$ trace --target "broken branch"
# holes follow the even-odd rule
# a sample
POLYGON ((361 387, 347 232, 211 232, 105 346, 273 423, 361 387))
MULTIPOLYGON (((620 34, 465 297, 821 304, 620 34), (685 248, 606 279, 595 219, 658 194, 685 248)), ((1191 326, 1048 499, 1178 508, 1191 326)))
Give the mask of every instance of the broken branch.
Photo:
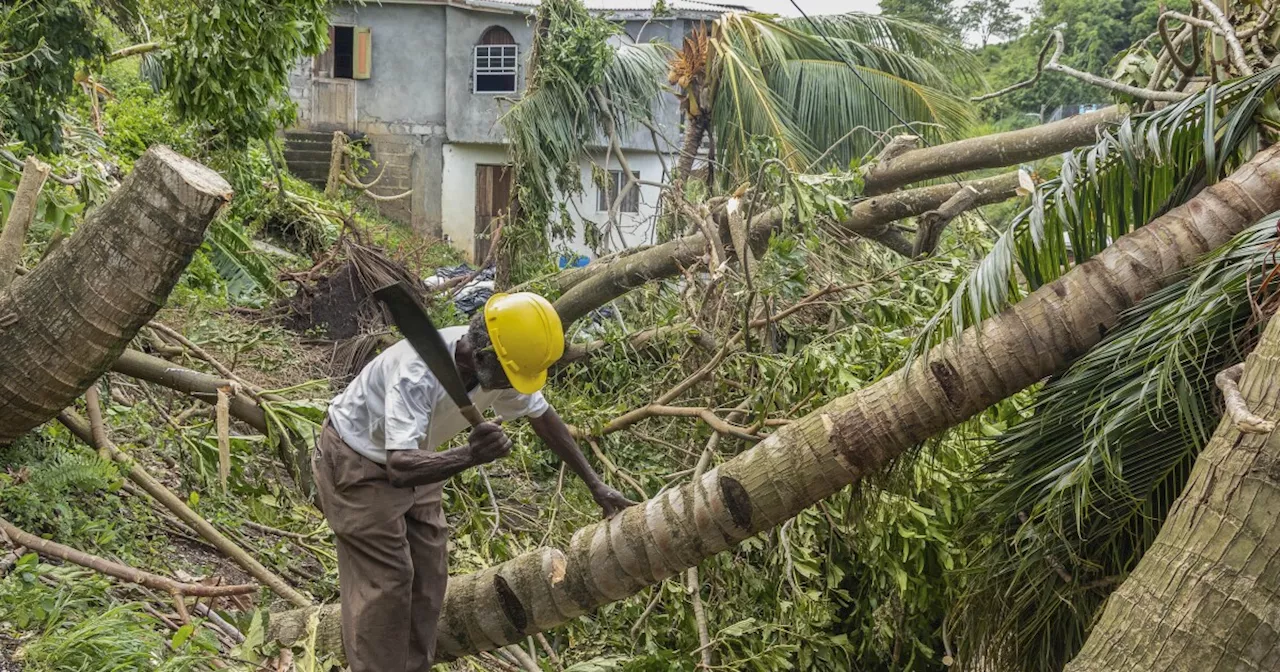
POLYGON ((0 528, 13 541, 41 555, 61 559, 125 581, 173 594, 200 597, 221 597, 254 593, 259 588, 252 584, 215 586, 186 583, 117 563, 25 532, 1 517, 0 528))
POLYGON ((1060 30, 1055 29, 1040 53, 1036 73, 1030 78, 990 94, 971 98, 976 103, 1031 85, 1037 81, 1043 71, 1057 72, 1099 87, 1144 100, 1167 102, 1175 102, 1184 99, 1187 94, 1179 92, 1155 90, 1133 86, 1102 77, 1063 64, 1058 61, 1065 49, 1064 39, 1060 30), (1044 60, 1044 55, 1052 44, 1053 50, 1047 61, 1044 60))
POLYGON ((1241 433, 1258 434, 1266 434, 1272 432, 1276 427, 1275 423, 1253 414, 1247 406, 1239 389, 1238 385, 1244 370, 1244 363, 1239 363, 1219 373, 1215 378, 1215 383, 1223 393, 1226 412, 1241 433))
POLYGON ((1212 0, 1199 0, 1200 6, 1207 12, 1219 29, 1219 33, 1227 44, 1230 57, 1239 74, 1243 76, 1249 76, 1254 74, 1254 70, 1247 60, 1240 39, 1222 9, 1212 0))
POLYGON ((926 212, 918 218, 918 225, 911 256, 915 258, 932 255, 935 250, 941 234, 952 219, 971 208, 978 195, 977 191, 971 186, 965 186, 960 189, 937 209, 926 212))
POLYGON ((162 504, 216 548, 234 561, 250 575, 290 602, 300 607, 311 606, 311 601, 229 539, 196 513, 171 491, 109 440, 103 445, 97 445, 91 429, 85 420, 70 410, 64 410, 57 419, 82 441, 100 451, 105 450, 118 463, 127 470, 127 477, 162 504))
POLYGON ((99 456, 104 459, 110 459, 109 453, 103 447, 107 445, 108 438, 101 410, 101 401, 96 382, 86 390, 85 397, 86 405, 94 441, 99 447, 99 456))
POLYGON ((20 181, 15 193, 4 228, 0 235, 0 289, 7 287, 13 280, 22 256, 22 252, 29 227, 34 221, 39 194, 50 172, 50 167, 32 156, 27 158, 24 164, 20 181))

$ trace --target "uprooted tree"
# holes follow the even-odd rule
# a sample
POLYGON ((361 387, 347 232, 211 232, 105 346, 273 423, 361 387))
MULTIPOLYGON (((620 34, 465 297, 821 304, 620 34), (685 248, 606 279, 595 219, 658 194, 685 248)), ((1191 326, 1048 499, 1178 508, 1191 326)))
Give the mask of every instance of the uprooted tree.
MULTIPOLYGON (((1280 149, 1265 150, 1230 177, 1108 248, 1097 257, 1029 296, 1008 311, 965 332, 954 344, 941 345, 910 367, 858 393, 835 401, 781 430, 757 446, 690 483, 602 523, 579 531, 568 550, 541 549, 475 575, 453 578, 447 595, 440 643, 442 654, 457 656, 500 647, 627 596, 779 523, 832 493, 880 469, 905 450, 1062 368, 1097 343, 1123 312, 1195 260, 1223 244, 1247 226, 1280 207, 1280 149)), ((271 626, 273 635, 288 643, 306 634, 307 611, 275 615, 271 626)), ((339 650, 340 638, 335 609, 327 608, 318 632, 325 650, 339 650)))
MULTIPOLYGON (((441 653, 453 658, 506 647, 695 567, 705 559, 784 524, 851 485, 910 459, 914 447, 1048 377, 1058 381, 1078 358, 1096 352, 1142 308, 1182 280, 1180 274, 1280 208, 1280 149, 1271 146, 1271 100, 1280 72, 1260 65, 1271 45, 1238 54, 1217 16, 1197 13, 1168 42, 1149 81, 1113 88, 1127 105, 1023 130, 922 147, 914 133, 898 139, 781 135, 793 165, 752 155, 746 140, 735 145, 727 130, 761 121, 723 86, 724 78, 745 73, 707 56, 754 53, 741 37, 789 28, 794 60, 838 65, 836 55, 796 24, 733 16, 687 42, 672 71, 689 117, 679 166, 662 204, 674 235, 666 242, 530 281, 552 295, 567 327, 634 290, 678 292, 682 322, 628 335, 620 350, 662 332, 697 336, 695 371, 668 392, 605 423, 575 428, 589 442, 663 414, 706 424, 714 437, 694 467, 656 496, 608 521, 581 528, 563 547, 545 546, 451 581, 442 622, 441 653), (678 406, 681 395, 713 381, 728 356, 767 351, 770 328, 852 288, 823 284, 786 308, 757 301, 750 277, 785 240, 812 236, 826 246, 879 246, 911 259, 934 253, 949 224, 1019 195, 1031 198, 923 338, 933 344, 895 373, 813 410, 777 418, 699 394, 701 405, 678 406), (825 157, 811 150, 825 142, 845 160, 881 143, 887 147, 858 171, 803 174, 825 157), (1074 149, 1049 180, 1018 165, 1074 149), (711 467, 715 439, 754 444, 753 448, 711 467), (1189 62, 1200 46, 1223 51, 1205 80, 1189 62), (703 141, 730 159, 697 168, 703 141), (675 187, 689 180, 712 186, 703 198, 675 187), (680 290, 654 290, 661 280, 683 277, 680 290), (810 197, 820 195, 839 207, 815 208, 810 197)), ((57 416, 78 438, 127 470, 126 477, 265 586, 301 609, 273 613, 266 636, 314 652, 342 653, 335 605, 316 607, 289 581, 275 575, 113 444, 102 422, 94 381, 105 372, 175 391, 212 408, 220 460, 230 460, 229 421, 281 440, 282 462, 305 470, 305 432, 280 431, 280 394, 255 386, 185 336, 152 320, 230 191, 212 172, 160 148, 146 154, 115 194, 60 248, 0 293, 0 444, 57 416), (216 372, 216 376, 162 358, 168 348, 216 372), (89 421, 66 409, 85 394, 89 421)), ((1266 635, 1275 618, 1255 598, 1272 587, 1269 517, 1268 443, 1239 437, 1224 420, 1169 521, 1132 575, 1088 580, 1087 557, 1076 567, 1048 557, 1054 580, 1078 590, 1118 589, 1075 664, 1080 669, 1175 666, 1167 658, 1210 636, 1205 655, 1240 666, 1266 667, 1266 635), (1197 595, 1221 596, 1236 624, 1223 632, 1216 600, 1189 609, 1197 595), (1161 580, 1186 569, 1191 577, 1172 585, 1161 580)), ((601 130, 616 148, 618 130, 632 110, 625 92, 604 85, 613 70, 582 78, 592 117, 568 134, 583 144, 601 130)), ((1278 327, 1270 326, 1228 408, 1259 414, 1246 425, 1257 430, 1276 420, 1268 378, 1278 327)), ((547 99, 574 82, 543 79, 524 109, 527 142, 558 107, 547 99)), ((126 571, 12 527, 10 535, 53 557, 126 571)), ((663 61, 630 46, 612 67, 650 75, 663 61)), ((1040 69, 1055 76, 1081 76, 1060 62, 1061 37, 1047 43, 1040 69)), ((138 582, 182 595, 205 589, 139 573, 138 582)), ((766 61, 753 77, 785 91, 786 79, 768 68, 812 67, 766 61)), ((1018 528, 1019 542, 1048 527, 1043 511, 1034 509, 1018 528)), ((858 19, 829 25, 850 42, 873 20, 858 19)), ((983 646, 962 642, 962 662, 987 655, 983 646)), ((988 645, 1000 657, 1010 638, 999 631, 988 645)), ((697 574, 685 574, 696 606, 701 594, 697 574)), ((583 346, 582 358, 600 356, 611 344, 583 346)), ((496 535, 500 513, 486 476, 496 535)), ((1249 13, 1259 33, 1272 16, 1249 13)), ((701 652, 712 645, 700 614, 701 652)), ((1091 620, 1093 603, 1081 602, 1079 619, 1091 620)), ((1275 308, 1261 289, 1260 294, 1262 317, 1275 308)), ((542 227, 546 222, 531 216, 519 226, 542 227)), ((561 159, 579 159, 570 145, 561 159)))

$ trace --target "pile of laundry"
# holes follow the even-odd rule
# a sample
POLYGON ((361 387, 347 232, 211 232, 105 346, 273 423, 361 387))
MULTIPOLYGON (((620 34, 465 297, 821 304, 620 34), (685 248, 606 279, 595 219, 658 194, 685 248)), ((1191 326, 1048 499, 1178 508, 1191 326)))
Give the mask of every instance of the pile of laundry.
POLYGON ((494 292, 495 269, 491 266, 478 270, 466 263, 457 266, 439 268, 434 275, 424 279, 424 285, 429 291, 437 288, 456 278, 470 276, 470 279, 460 286, 452 289, 452 298, 458 311, 469 317, 482 308, 494 292))
MULTIPOLYGON (((440 287, 460 277, 470 277, 463 284, 452 289, 452 299, 459 312, 470 317, 482 308, 494 292, 495 269, 491 266, 478 270, 465 262, 456 266, 438 268, 435 274, 423 280, 425 288, 430 291, 440 287)), ((587 336, 599 330, 603 321, 609 319, 616 319, 616 312, 612 307, 606 306, 590 313, 583 321, 587 336)))

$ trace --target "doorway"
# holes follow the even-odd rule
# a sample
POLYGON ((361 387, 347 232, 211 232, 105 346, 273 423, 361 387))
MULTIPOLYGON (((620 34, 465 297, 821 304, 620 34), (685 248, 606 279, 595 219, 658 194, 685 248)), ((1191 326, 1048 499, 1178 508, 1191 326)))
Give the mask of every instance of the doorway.
POLYGON ((507 165, 476 164, 476 199, 474 241, 474 263, 479 266, 484 264, 488 259, 495 227, 510 210, 511 188, 511 167, 507 165))

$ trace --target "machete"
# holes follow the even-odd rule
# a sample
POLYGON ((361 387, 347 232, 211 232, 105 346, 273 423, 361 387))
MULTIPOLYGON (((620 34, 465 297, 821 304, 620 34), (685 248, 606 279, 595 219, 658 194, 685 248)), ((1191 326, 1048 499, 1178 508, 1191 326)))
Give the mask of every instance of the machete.
POLYGON ((453 357, 440 334, 418 302, 401 281, 375 290, 372 294, 389 309, 393 320, 405 338, 426 364, 473 427, 485 421, 483 416, 473 404, 462 379, 457 371, 453 357))

